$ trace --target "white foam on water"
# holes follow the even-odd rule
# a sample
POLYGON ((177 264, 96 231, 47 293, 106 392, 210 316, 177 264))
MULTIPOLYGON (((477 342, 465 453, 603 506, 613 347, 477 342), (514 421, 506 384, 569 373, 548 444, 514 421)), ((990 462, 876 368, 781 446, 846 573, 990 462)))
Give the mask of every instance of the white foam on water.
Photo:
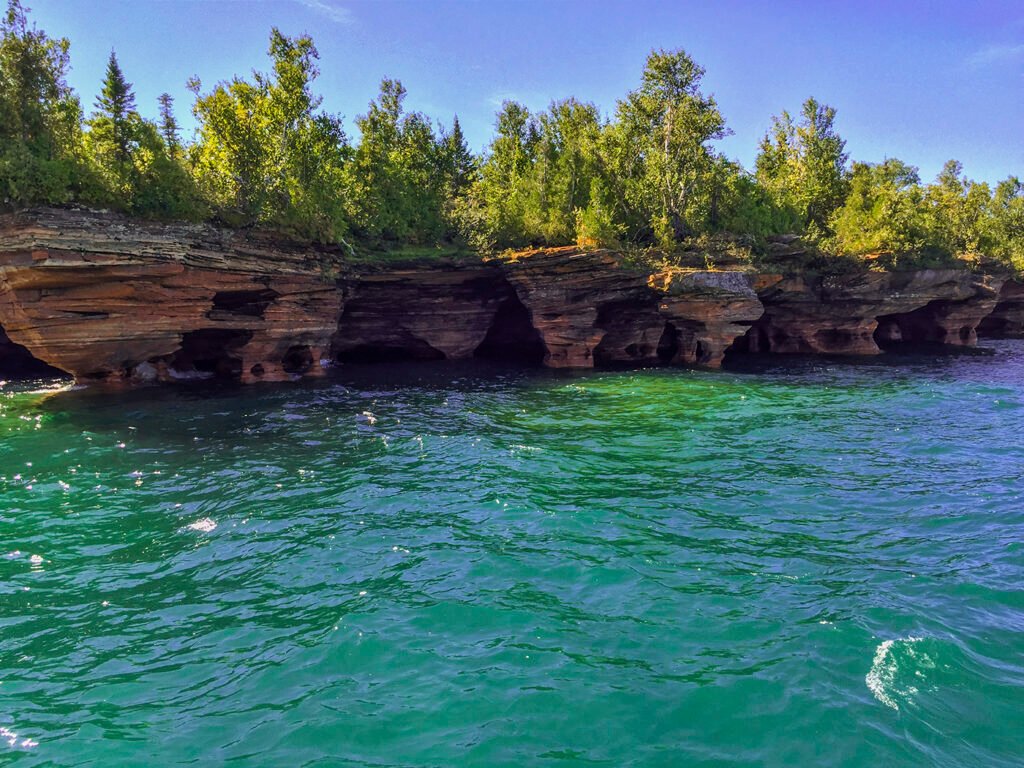
MULTIPOLYGON (((901 672, 897 651, 905 649, 905 654, 911 661, 916 661, 918 657, 912 645, 923 640, 918 636, 885 640, 877 646, 872 665, 865 678, 866 685, 878 701, 894 710, 899 711, 898 699, 909 699, 918 692, 917 686, 901 686, 899 679, 901 672)), ((923 656, 924 666, 934 666, 929 658, 923 656)), ((916 676, 921 677, 920 672, 915 672, 916 676)))
POLYGON ((188 525, 187 528, 191 530, 203 532, 211 532, 217 527, 217 523, 211 518, 207 517, 196 521, 188 525))

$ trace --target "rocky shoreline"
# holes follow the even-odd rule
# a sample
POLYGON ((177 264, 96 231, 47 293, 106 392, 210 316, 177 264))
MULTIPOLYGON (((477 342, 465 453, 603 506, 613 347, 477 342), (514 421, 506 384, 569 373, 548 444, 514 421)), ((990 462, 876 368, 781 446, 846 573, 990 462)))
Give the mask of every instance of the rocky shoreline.
POLYGON ((726 358, 750 353, 848 355, 877 355, 888 349, 918 345, 976 346, 979 336, 1024 336, 1024 284, 1005 277, 952 268, 823 276, 730 270, 640 269, 615 252, 570 247, 532 251, 478 262, 448 260, 368 265, 352 261, 339 249, 299 244, 264 232, 231 230, 208 225, 147 223, 104 212, 48 208, 0 216, 0 372, 52 367, 82 382, 141 383, 220 377, 244 382, 279 381, 322 374, 326 363, 491 358, 556 368, 673 365, 720 366, 726 358))

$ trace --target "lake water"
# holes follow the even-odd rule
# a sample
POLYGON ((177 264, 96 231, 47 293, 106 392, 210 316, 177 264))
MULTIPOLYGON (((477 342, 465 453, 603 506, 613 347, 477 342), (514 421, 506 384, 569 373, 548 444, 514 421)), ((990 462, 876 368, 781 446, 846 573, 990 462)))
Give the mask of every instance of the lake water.
POLYGON ((998 342, 993 356, 906 357, 859 363, 792 359, 741 372, 654 371, 562 374, 453 366, 345 368, 322 383, 228 389, 152 389, 116 394, 6 384, 0 399, 0 766, 873 766, 1021 766, 1024 756, 1024 342, 998 342))

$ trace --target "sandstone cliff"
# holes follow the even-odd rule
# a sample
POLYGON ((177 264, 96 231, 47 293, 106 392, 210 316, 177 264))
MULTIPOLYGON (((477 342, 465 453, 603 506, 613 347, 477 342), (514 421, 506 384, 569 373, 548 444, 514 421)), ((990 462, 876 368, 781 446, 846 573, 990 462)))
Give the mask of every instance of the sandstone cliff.
POLYGON ((48 364, 82 381, 137 382, 216 377, 252 382, 321 375, 324 363, 387 360, 492 358, 553 367, 684 365, 720 366, 726 356, 749 352, 872 355, 899 343, 975 344, 981 319, 1000 332, 1024 331, 1024 286, 960 270, 926 270, 903 273, 872 272, 836 277, 757 275, 738 269, 727 271, 640 268, 608 250, 550 249, 467 263, 441 261, 373 266, 353 264, 340 249, 297 243, 264 232, 228 230, 206 225, 144 223, 113 214, 82 210, 40 209, 0 218, 0 364, 48 364))
POLYGON ((937 344, 953 346, 974 346, 977 342, 977 327, 996 305, 1003 279, 956 269, 935 270, 927 269, 905 272, 867 272, 836 276, 760 276, 758 294, 765 306, 765 314, 736 346, 737 350, 754 352, 850 355, 875 355, 885 349, 908 344, 937 344))

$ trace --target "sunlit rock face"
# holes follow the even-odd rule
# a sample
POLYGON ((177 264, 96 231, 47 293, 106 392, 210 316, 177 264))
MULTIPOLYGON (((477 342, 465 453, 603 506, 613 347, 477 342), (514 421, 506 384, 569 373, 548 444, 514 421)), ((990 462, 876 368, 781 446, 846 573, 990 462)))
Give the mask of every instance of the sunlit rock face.
POLYGON ((203 225, 145 223, 112 214, 77 210, 44 209, 6 217, 0 223, 0 322, 11 340, 29 350, 35 357, 84 381, 122 382, 227 377, 242 381, 275 380, 321 373, 320 360, 331 340, 342 305, 342 290, 323 274, 322 264, 331 253, 257 233, 234 232, 203 225))
POLYGON ((230 230, 204 225, 142 222, 111 213, 72 209, 38 209, 0 218, 0 368, 30 364, 59 369, 83 382, 144 383, 214 378, 243 382, 276 381, 321 375, 325 364, 403 360, 455 360, 476 357, 549 367, 720 366, 726 356, 750 352, 871 355, 907 344, 975 345, 979 331, 1024 336, 1024 285, 959 269, 833 276, 752 274, 748 271, 641 267, 615 251, 569 247, 527 251, 498 258, 356 265, 341 249, 289 240, 266 232, 230 230))
POLYGON ((974 346, 977 342, 977 329, 982 320, 994 310, 1003 279, 955 269, 936 270, 928 269, 904 272, 869 272, 836 276, 760 276, 757 293, 766 308, 764 314, 735 346, 733 351, 787 354, 871 355, 901 345, 936 344, 954 346, 974 346))
POLYGON ((985 317, 977 329, 980 336, 992 338, 1024 338, 1024 283, 1014 280, 1008 280, 1003 284, 996 304, 991 314, 985 317))
POLYGON ((504 271, 547 349, 544 362, 550 367, 685 365, 720 366, 726 348, 762 315, 763 308, 752 288, 752 278, 741 272, 718 272, 668 269, 653 272, 628 265, 620 254, 606 250, 583 251, 573 247, 522 253, 503 264, 504 271))

